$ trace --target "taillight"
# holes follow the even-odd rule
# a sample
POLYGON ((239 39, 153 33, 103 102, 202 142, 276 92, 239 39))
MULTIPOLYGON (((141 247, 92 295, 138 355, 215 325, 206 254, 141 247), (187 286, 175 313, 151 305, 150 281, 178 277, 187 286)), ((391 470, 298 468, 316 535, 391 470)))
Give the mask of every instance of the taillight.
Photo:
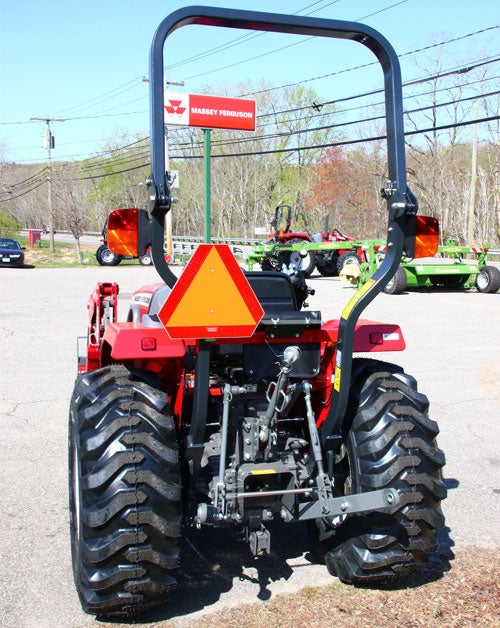
POLYGON ((422 216, 416 215, 416 224, 415 243, 414 258, 431 257, 437 253, 439 241, 439 223, 437 219, 429 216, 422 216))

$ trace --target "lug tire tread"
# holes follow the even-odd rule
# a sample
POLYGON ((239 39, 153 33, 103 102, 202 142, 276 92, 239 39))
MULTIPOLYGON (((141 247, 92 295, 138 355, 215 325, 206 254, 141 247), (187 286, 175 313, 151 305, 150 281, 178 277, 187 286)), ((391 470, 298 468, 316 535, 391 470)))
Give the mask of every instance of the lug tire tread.
POLYGON ((70 413, 70 505, 74 578, 83 608, 87 612, 99 615, 133 615, 165 600, 168 590, 175 581, 172 572, 177 567, 181 530, 181 493, 177 438, 173 417, 169 415, 167 395, 141 380, 140 376, 122 365, 114 365, 80 375, 76 381, 70 413))
POLYGON ((415 379, 405 377, 400 368, 374 360, 360 359, 352 370, 359 376, 350 405, 353 418, 347 439, 350 463, 356 467, 353 476, 353 493, 395 487, 400 492, 400 504, 387 512, 376 512, 350 517, 334 534, 331 548, 325 553, 325 561, 330 572, 345 582, 370 584, 394 579, 406 575, 425 560, 436 549, 435 530, 444 526, 444 518, 440 509, 440 501, 446 497, 446 488, 441 478, 441 470, 445 462, 444 456, 435 443, 438 427, 427 415, 429 403, 426 397, 417 391, 415 379))

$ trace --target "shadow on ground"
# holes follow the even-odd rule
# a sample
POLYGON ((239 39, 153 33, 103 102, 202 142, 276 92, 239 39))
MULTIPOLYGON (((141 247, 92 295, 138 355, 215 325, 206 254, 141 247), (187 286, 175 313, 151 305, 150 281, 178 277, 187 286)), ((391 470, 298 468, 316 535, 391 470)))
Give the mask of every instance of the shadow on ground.
MULTIPOLYGON (((280 580, 288 580, 293 572, 287 561, 302 557, 306 564, 316 564, 321 561, 311 552, 305 524, 301 523, 285 525, 280 522, 272 522, 269 526, 272 537, 272 550, 270 555, 254 558, 250 553, 247 542, 233 530, 216 529, 205 527, 201 530, 190 529, 185 535, 181 556, 181 563, 177 577, 177 586, 170 592, 168 604, 140 616, 140 624, 154 623, 188 615, 213 605, 220 599, 221 595, 232 589, 234 581, 245 580, 253 583, 255 587, 255 600, 269 600, 272 595, 270 584, 280 580)), ((418 587, 441 578, 451 567, 450 562, 454 557, 452 550, 453 544, 449 528, 442 528, 437 535, 439 547, 426 564, 406 578, 389 586, 379 585, 379 589, 392 590, 418 587)), ((444 481, 449 489, 456 488, 458 484, 457 480, 449 479, 444 481)), ((337 581, 332 576, 332 584, 337 581)))

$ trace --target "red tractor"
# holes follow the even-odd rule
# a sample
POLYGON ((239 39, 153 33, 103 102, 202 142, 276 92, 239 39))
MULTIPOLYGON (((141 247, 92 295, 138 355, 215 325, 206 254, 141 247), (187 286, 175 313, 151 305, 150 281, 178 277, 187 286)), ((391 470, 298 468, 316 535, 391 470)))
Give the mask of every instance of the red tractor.
POLYGON ((243 533, 254 556, 269 553, 271 545, 270 521, 281 521, 283 526, 306 521, 312 546, 324 560, 330 573, 347 583, 370 585, 402 578, 431 556, 437 547, 436 530, 445 524, 439 502, 447 495, 441 474, 445 458, 436 445, 437 424, 428 417, 428 398, 418 390, 416 380, 397 365, 359 354, 404 350, 403 334, 398 325, 362 320, 361 313, 393 276, 403 256, 428 255, 437 245, 437 225, 417 215, 417 203, 406 183, 400 69, 395 51, 379 33, 359 23, 205 7, 190 7, 174 12, 160 24, 151 48, 151 148, 150 207, 146 210, 115 210, 108 219, 109 248, 118 255, 138 255, 149 247, 161 281, 138 290, 126 318, 118 320, 118 284, 100 282, 88 302, 88 329, 70 408, 69 445, 70 529, 75 583, 84 611, 102 616, 134 615, 156 604, 168 604, 178 565, 183 532, 189 527, 210 542, 207 526, 243 533), (324 320, 320 312, 303 309, 304 291, 296 291, 289 275, 277 272, 242 272, 227 245, 201 245, 179 278, 170 270, 164 255, 165 218, 172 205, 165 167, 163 46, 167 35, 188 23, 356 40, 372 50, 382 66, 385 78, 389 181, 384 189, 388 215, 388 251, 377 271, 350 300, 337 320, 324 320))
MULTIPOLYGON (((338 229, 328 230, 313 233, 307 230, 303 231, 293 231, 291 227, 292 209, 290 205, 279 204, 275 209, 275 214, 270 224, 273 231, 269 236, 269 241, 275 244, 306 245, 303 249, 296 245, 290 251, 281 249, 277 250, 270 249, 260 263, 264 270, 288 268, 295 268, 303 272, 305 277, 309 277, 316 267, 321 276, 337 276, 342 270, 346 263, 360 264, 367 262, 364 251, 360 248, 354 249, 330 248, 314 249, 313 243, 356 241, 356 238, 342 234, 338 229)), ((259 252, 267 247, 259 247, 259 252)))

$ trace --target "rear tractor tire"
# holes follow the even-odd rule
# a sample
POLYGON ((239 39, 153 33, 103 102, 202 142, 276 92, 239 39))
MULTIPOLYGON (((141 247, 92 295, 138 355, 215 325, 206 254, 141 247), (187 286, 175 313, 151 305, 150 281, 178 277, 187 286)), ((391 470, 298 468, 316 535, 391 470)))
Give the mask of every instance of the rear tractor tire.
POLYGON ((181 493, 177 435, 173 419, 169 412, 167 396, 143 381, 141 373, 132 371, 122 365, 115 365, 80 375, 76 382, 70 409, 69 444, 69 477, 71 542, 74 579, 84 612, 102 616, 134 616, 150 607, 164 602, 174 581, 173 570, 177 567, 181 532, 181 493))
POLYGON ((336 460, 334 475, 338 492, 345 495, 393 487, 400 493, 400 505, 386 511, 347 516, 342 519, 323 518, 309 523, 310 537, 317 552, 325 561, 329 572, 344 582, 369 585, 394 581, 407 575, 426 560, 437 547, 435 531, 445 525, 439 502, 446 497, 446 488, 440 476, 445 457, 436 445, 435 438, 439 431, 436 423, 427 417, 428 399, 418 392, 415 380, 395 365, 368 359, 353 360, 353 384, 348 413, 349 425, 344 435, 344 443, 336 460))
POLYGON ((485 265, 480 270, 476 278, 476 286, 479 292, 486 293, 496 293, 500 288, 500 271, 497 267, 485 265))

